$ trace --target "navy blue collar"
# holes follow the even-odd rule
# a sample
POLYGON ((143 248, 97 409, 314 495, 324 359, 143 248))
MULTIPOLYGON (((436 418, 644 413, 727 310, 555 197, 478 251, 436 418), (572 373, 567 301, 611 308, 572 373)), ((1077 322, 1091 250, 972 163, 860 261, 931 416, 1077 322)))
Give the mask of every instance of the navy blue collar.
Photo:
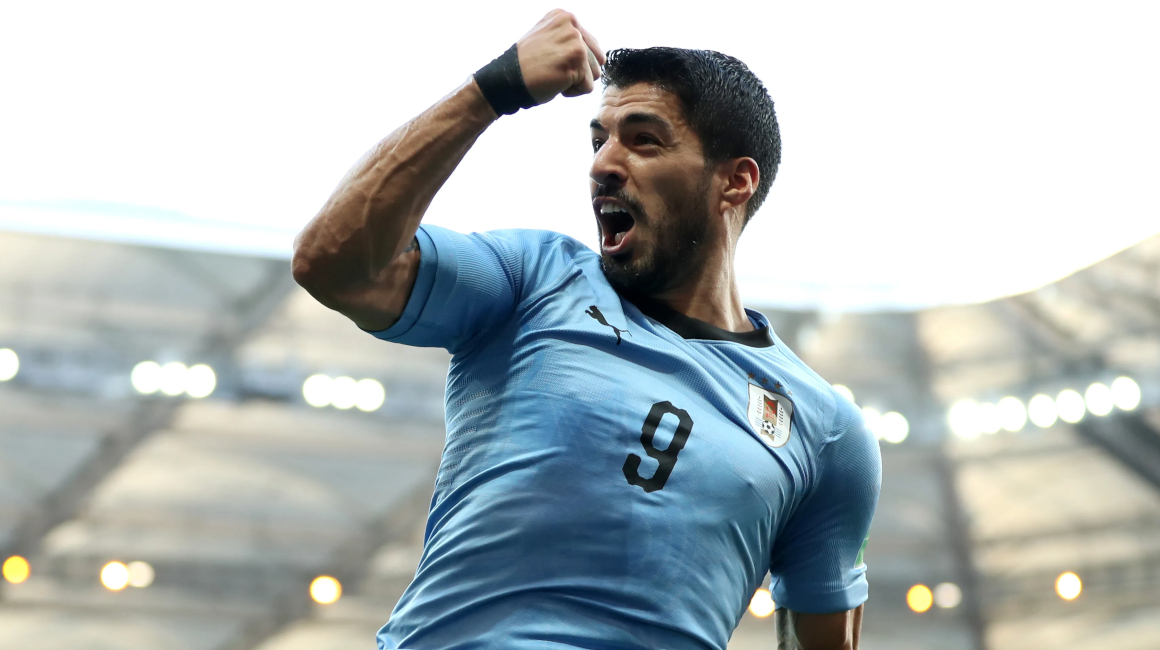
POLYGON ((760 327, 758 320, 750 316, 750 320, 756 327, 754 331, 734 332, 723 329, 701 320, 693 318, 677 311, 662 302, 639 296, 625 297, 644 314, 660 323, 685 339, 714 340, 733 342, 756 348, 770 347, 775 344, 768 323, 760 327))

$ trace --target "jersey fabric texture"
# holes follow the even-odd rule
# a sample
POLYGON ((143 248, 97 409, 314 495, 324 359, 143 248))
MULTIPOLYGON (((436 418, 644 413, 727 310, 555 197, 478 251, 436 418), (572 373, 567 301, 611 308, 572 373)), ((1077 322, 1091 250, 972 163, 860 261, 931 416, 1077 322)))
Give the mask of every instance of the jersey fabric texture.
POLYGON ((426 225, 417 234, 422 261, 402 319, 376 337, 406 345, 442 347, 452 353, 446 392, 447 437, 433 495, 418 572, 378 635, 378 648, 420 650, 544 648, 722 650, 768 571, 777 606, 809 614, 850 610, 867 599, 866 567, 859 561, 881 485, 877 440, 865 430, 859 411, 785 347, 759 312, 747 311, 757 331, 737 335, 654 304, 625 300, 607 283, 597 254, 571 238, 553 232, 517 230, 465 235, 426 225))

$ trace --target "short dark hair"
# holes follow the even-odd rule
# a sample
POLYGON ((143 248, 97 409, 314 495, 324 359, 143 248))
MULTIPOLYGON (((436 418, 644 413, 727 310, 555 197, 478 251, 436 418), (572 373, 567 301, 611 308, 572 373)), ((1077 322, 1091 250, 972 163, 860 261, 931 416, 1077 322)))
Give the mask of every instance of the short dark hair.
POLYGON ((735 158, 750 157, 756 161, 760 172, 758 187, 748 203, 745 219, 746 224, 766 198, 777 172, 781 156, 781 142, 773 102, 761 80, 741 60, 715 51, 664 47, 654 47, 643 49, 616 49, 609 52, 601 74, 604 86, 623 88, 639 83, 651 83, 679 97, 685 118, 701 140, 707 165, 735 158))

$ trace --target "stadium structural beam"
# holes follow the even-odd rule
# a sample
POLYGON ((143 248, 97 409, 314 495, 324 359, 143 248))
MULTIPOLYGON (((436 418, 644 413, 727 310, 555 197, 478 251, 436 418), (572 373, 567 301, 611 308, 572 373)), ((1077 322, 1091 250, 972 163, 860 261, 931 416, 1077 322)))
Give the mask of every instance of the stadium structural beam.
POLYGON ((1099 447, 1154 488, 1160 492, 1160 434, 1139 413, 1126 413, 1103 418, 1089 417, 1076 424, 1074 428, 1078 435, 1087 441, 1099 447))
MULTIPOLYGON (((1087 418, 1074 426, 1076 433, 1084 440, 1103 450, 1106 454, 1140 477, 1156 490, 1160 492, 1160 433, 1138 414, 1133 413, 1104 418, 1087 418)), ((1077 349, 1091 348, 1084 345, 1072 334, 1056 323, 1050 316, 1034 306, 1032 302, 1024 298, 1016 297, 1003 302, 1013 307, 1026 323, 1048 333, 1044 338, 1045 343, 1055 348, 1061 355, 1075 357, 1077 349)), ((1104 369, 1108 366, 1102 354, 1090 349, 1083 356, 1093 368, 1104 369)))
POLYGON ((295 621, 309 617, 314 609, 308 588, 311 578, 320 573, 335 577, 343 587, 343 593, 355 593, 365 580, 378 550, 388 544, 407 540, 426 522, 434 476, 429 475, 420 479, 405 497, 381 516, 371 521, 335 551, 325 565, 314 574, 305 576, 298 588, 282 594, 266 616, 251 619, 238 635, 217 650, 250 650, 257 647, 286 628, 295 621))
MULTIPOLYGON (((56 526, 75 517, 83 507, 90 493, 107 477, 123 463, 132 450, 153 434, 170 425, 183 402, 178 399, 141 398, 128 417, 126 425, 105 435, 98 447, 62 484, 48 494, 36 507, 30 508, 14 528, 8 543, 0 552, 4 556, 33 554, 44 537, 56 526)), ((255 288, 234 302, 229 309, 192 352, 202 358, 230 358, 250 333, 267 321, 295 287, 288 262, 270 261, 264 276, 255 288)))
MULTIPOLYGON (((929 420, 942 423, 939 440, 932 455, 933 468, 939 481, 945 526, 958 582, 962 595, 962 610, 974 650, 987 650, 987 622, 982 605, 982 581, 974 560, 974 542, 966 512, 957 483, 957 465, 952 457, 946 440, 945 421, 941 416, 929 420)), ((933 391, 935 367, 922 342, 921 334, 920 313, 909 314, 906 324, 911 369, 914 375, 914 391, 923 411, 941 414, 943 409, 933 391)))

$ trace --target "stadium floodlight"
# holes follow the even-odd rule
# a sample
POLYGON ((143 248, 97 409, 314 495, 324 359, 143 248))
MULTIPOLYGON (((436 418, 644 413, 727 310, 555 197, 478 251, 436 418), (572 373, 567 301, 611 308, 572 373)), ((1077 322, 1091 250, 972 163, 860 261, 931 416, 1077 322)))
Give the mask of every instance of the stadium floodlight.
POLYGON ((861 411, 865 427, 874 434, 876 439, 882 440, 881 423, 882 413, 873 407, 863 407, 861 411))
POLYGON ((1138 384, 1132 378, 1125 376, 1121 376, 1113 381, 1110 388, 1112 393, 1115 406, 1123 410, 1131 411, 1138 407, 1141 401, 1141 390, 1138 384))
POLYGON ((134 561, 128 563, 126 567, 128 574, 127 582, 129 586, 136 588, 144 588, 150 586, 153 582, 155 578, 155 573, 154 569, 149 563, 142 561, 134 561))
POLYGON ((933 595, 930 589, 926 585, 918 584, 911 587, 908 591, 906 597, 907 604, 910 609, 917 613, 924 613, 930 609, 933 603, 933 595))
POLYGON ((972 399, 963 399, 954 403, 948 413, 948 423, 952 432, 957 436, 964 439, 972 439, 977 437, 982 431, 979 421, 978 412, 978 404, 972 399))
POLYGON ((933 599, 936 606, 942 609, 950 609, 958 606, 962 601, 962 592, 960 587, 954 583, 949 582, 945 582, 936 586, 933 591, 933 599))
POLYGON ((345 410, 349 409, 355 406, 357 399, 357 383, 352 377, 342 376, 334 379, 332 386, 331 405, 338 409, 345 410))
POLYGON ((385 400, 385 390, 382 384, 376 380, 372 379, 364 379, 356 383, 355 392, 355 406, 360 410, 366 412, 371 412, 380 408, 383 404, 385 400))
POLYGON ((878 426, 881 433, 881 439, 893 444, 897 444, 902 442, 907 438, 909 431, 909 424, 906 418, 902 414, 892 411, 883 415, 880 420, 878 426))
POLYGON ((771 615, 774 611, 776 607, 770 592, 766 589, 760 588, 755 591, 748 608, 751 614, 759 618, 765 618, 771 615))
POLYGON ((203 364, 198 364, 189 368, 186 376, 185 387, 185 392, 191 397, 199 399, 206 397, 213 393, 216 387, 216 376, 213 370, 210 366, 203 364))
POLYGON ((1079 422, 1083 418, 1086 408, 1083 397, 1077 392, 1071 389, 1067 389, 1060 392, 1056 399, 1056 406, 1059 418, 1065 422, 1073 424, 1079 422))
POLYGON ((30 575, 31 569, 29 562, 23 557, 15 555, 6 559, 0 569, 0 573, 6 581, 12 584, 20 584, 26 581, 30 575))
POLYGON ((119 591, 125 588, 129 582, 129 571, 125 564, 118 561, 112 561, 105 564, 100 573, 100 581, 109 591, 119 591))
POLYGON ((1078 575, 1072 572, 1066 572, 1058 576, 1055 585, 1055 589, 1058 596, 1064 600, 1071 601, 1077 598, 1082 592, 1082 582, 1078 575))
POLYGON ((978 425, 982 433, 989 434, 997 434, 1002 427, 1002 423, 999 409, 994 403, 980 403, 976 410, 976 414, 978 425))
POLYGON ((1028 413, 1022 402, 1017 398, 1010 395, 999 400, 997 406, 999 418, 1002 428, 1010 432, 1018 432, 1024 428, 1028 419, 1028 413))
POLYGON ((161 377, 161 366, 153 361, 142 361, 135 366, 131 372, 130 378, 133 388, 139 393, 147 395, 156 393, 160 389, 161 377))
POLYGON ((7 348, 2 348, 0 351, 0 382, 8 381, 14 378, 17 374, 19 370, 19 357, 14 350, 7 348))
POLYGON ((1114 408, 1114 398, 1111 389, 1106 385, 1099 382, 1095 382, 1090 385, 1084 394, 1084 401, 1088 411, 1097 416, 1107 416, 1114 408))
POLYGON ((854 395, 851 390, 847 386, 840 384, 834 384, 833 386, 834 390, 845 398, 852 403, 855 403, 855 399, 854 395))
POLYGON ((327 375, 321 374, 316 374, 309 377, 304 381, 302 390, 305 401, 310 405, 317 408, 322 408, 331 404, 333 393, 333 379, 327 375))
POLYGON ((317 576, 311 583, 309 590, 311 598, 317 603, 326 605, 334 603, 341 597, 342 589, 340 582, 332 576, 317 576))
POLYGON ((1028 416, 1032 423, 1041 428, 1048 428, 1055 424, 1058 418, 1056 403, 1050 396, 1043 394, 1038 394, 1031 399, 1028 404, 1028 416))
POLYGON ((187 379, 188 369, 183 363, 174 361, 166 364, 161 367, 160 380, 159 385, 161 392, 169 396, 176 396, 185 392, 187 379))

